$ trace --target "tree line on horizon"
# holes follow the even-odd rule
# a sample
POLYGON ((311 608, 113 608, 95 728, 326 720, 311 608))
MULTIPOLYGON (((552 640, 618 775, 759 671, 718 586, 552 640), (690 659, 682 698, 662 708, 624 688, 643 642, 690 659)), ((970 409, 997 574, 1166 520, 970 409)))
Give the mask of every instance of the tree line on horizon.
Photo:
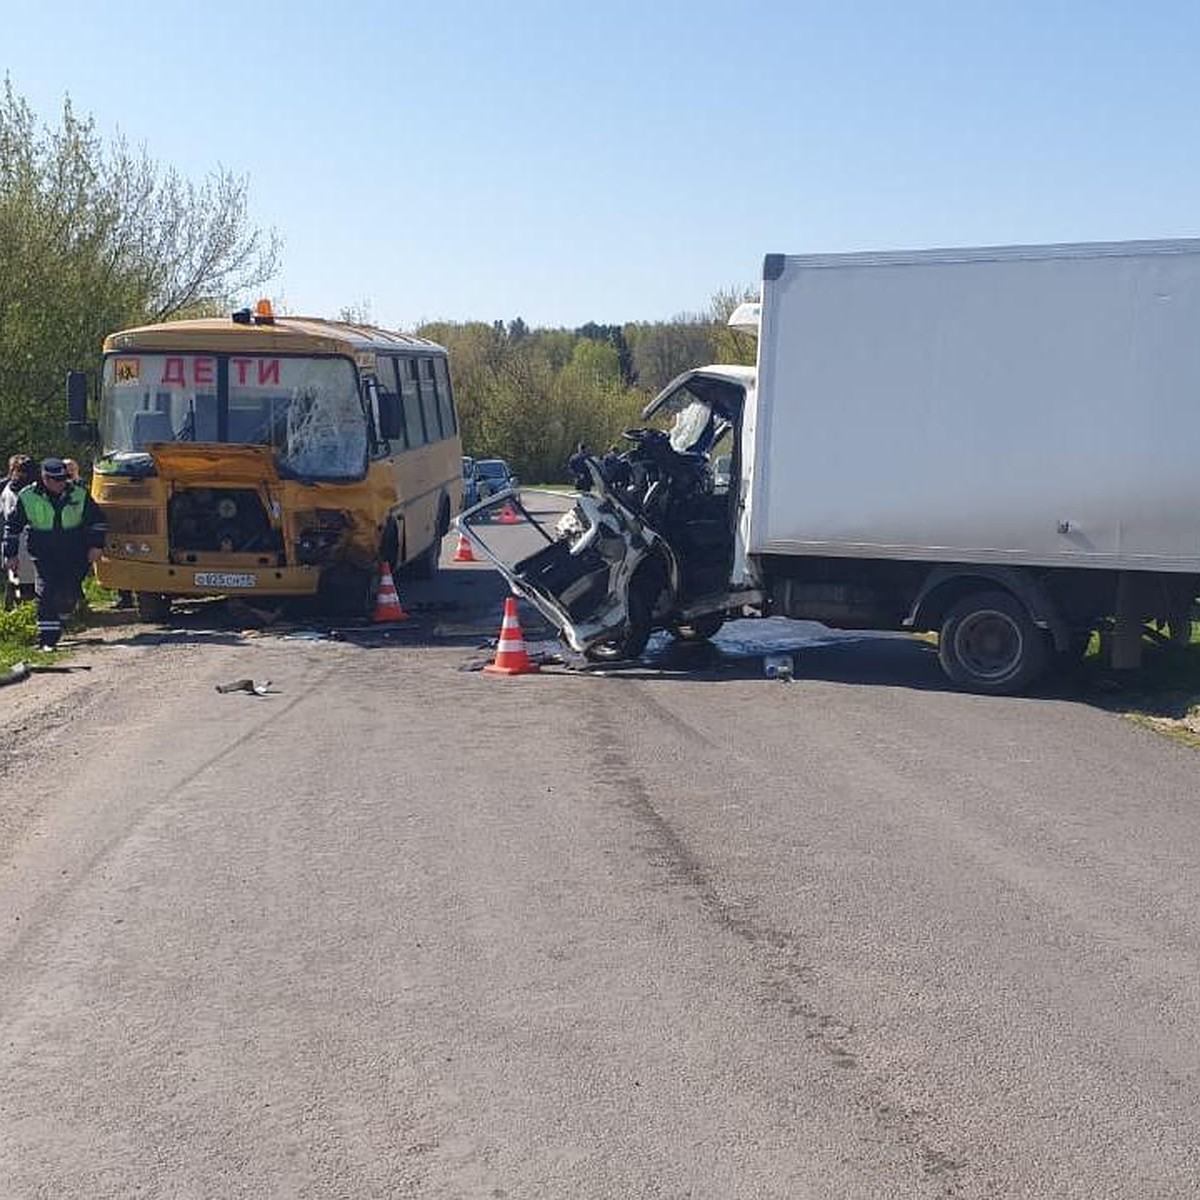
POLYGON ((478 457, 504 457, 524 481, 561 482, 567 478, 567 460, 581 442, 600 451, 618 440, 622 430, 639 425, 642 407, 667 383, 683 370, 710 362, 754 363, 755 340, 728 327, 726 318, 744 297, 731 291, 715 295, 709 313, 659 322, 642 322, 620 325, 589 323, 574 329, 528 328, 519 317, 510 322, 433 322, 415 331, 447 348, 466 453, 478 457))
MULTIPOLYGON (((90 118, 80 118, 67 100, 56 127, 43 126, 6 76, 0 96, 0 453, 66 453, 86 461, 89 448, 65 445, 65 376, 73 368, 99 374, 101 341, 111 332, 144 324, 231 312, 237 297, 255 294, 277 274, 281 246, 274 232, 253 227, 248 214, 248 179, 219 169, 197 185, 119 140, 105 144, 90 118)), ((562 481, 567 458, 580 442, 603 449, 634 424, 647 400, 680 371, 709 361, 753 362, 754 340, 727 327, 726 316, 747 295, 731 290, 714 296, 707 312, 659 322, 589 324, 573 329, 529 328, 520 317, 507 321, 432 322, 414 331, 448 348, 465 454, 506 458, 523 480, 562 481)))

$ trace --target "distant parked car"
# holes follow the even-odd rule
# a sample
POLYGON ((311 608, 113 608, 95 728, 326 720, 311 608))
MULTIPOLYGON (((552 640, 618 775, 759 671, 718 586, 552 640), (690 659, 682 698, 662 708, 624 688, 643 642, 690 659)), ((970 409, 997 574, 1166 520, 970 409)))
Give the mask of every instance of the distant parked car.
POLYGON ((475 477, 475 460, 469 456, 462 456, 462 479, 463 497, 462 506, 464 510, 479 502, 480 496, 475 477))
MULTIPOLYGON (((506 461, 502 459, 484 459, 475 461, 474 476, 480 500, 511 488, 515 491, 518 486, 518 480, 512 473, 506 461)), ((518 491, 517 500, 521 499, 518 491)))

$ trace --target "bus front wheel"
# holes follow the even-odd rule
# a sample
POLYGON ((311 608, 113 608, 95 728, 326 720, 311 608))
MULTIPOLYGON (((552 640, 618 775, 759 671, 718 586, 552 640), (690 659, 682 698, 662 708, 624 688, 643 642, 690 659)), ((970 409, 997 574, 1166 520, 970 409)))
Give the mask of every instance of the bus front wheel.
POLYGON ((139 619, 148 623, 165 623, 169 621, 171 613, 171 598, 167 595, 159 593, 139 591, 135 593, 135 599, 136 609, 139 619))
POLYGON ((318 593, 318 603, 322 612, 332 616, 348 618, 369 617, 373 610, 373 573, 365 569, 343 565, 326 572, 321 578, 318 593))

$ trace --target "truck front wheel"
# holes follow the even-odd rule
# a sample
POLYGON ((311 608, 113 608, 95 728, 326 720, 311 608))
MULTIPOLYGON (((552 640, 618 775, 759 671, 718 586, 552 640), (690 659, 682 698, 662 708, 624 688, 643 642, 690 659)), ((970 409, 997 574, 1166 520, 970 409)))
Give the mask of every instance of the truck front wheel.
POLYGON ((1029 685, 1044 669, 1047 659, 1047 641, 1045 633, 1035 625, 1023 605, 1006 591, 972 593, 955 603, 946 614, 939 637, 939 660, 946 675, 958 686, 978 693, 1003 695, 1014 694, 1029 685))

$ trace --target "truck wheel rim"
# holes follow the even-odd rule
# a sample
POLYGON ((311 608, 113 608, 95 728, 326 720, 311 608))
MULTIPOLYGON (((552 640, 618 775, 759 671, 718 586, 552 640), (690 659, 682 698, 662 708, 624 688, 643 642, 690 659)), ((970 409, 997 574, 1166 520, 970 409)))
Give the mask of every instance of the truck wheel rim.
POLYGON ((1019 665, 1024 651, 1024 638, 1020 627, 1008 614, 994 610, 981 610, 971 614, 960 623, 954 635, 954 650, 959 661, 973 676, 991 680, 1000 679, 1011 674, 1019 665))

